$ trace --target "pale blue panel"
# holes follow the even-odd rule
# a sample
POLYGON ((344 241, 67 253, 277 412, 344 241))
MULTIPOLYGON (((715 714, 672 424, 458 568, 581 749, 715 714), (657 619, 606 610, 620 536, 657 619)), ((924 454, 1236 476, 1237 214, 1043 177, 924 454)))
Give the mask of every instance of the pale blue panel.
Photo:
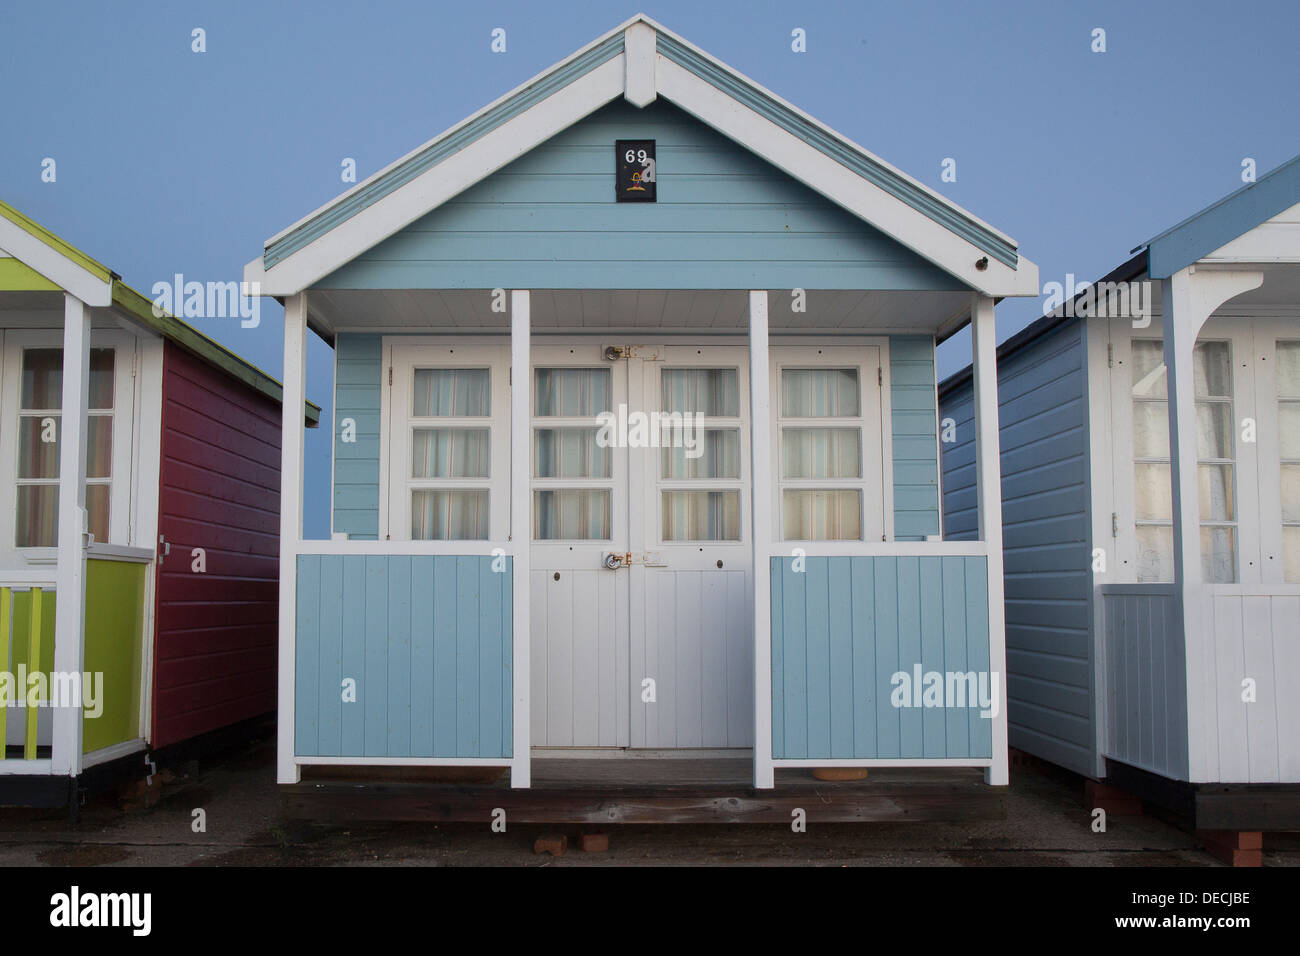
POLYGON ((807 744, 809 753, 830 753, 831 743, 830 620, 831 593, 829 587, 829 563, 827 558, 811 557, 807 560, 805 601, 807 688, 807 744))
POLYGON ((891 450, 893 458, 894 506, 894 536, 896 540, 924 540, 926 536, 939 534, 939 473, 935 387, 934 339, 930 336, 891 336, 889 347, 890 362, 891 450))
MULTIPOLYGON (((303 560, 311 557, 320 563, 320 613, 319 622, 320 644, 319 655, 318 710, 320 731, 316 753, 320 755, 339 755, 341 751, 342 718, 343 638, 343 605, 344 557, 338 555, 318 556, 303 556, 303 560)), ((304 686, 306 682, 298 680, 299 686, 304 686)))
POLYGON ((877 756, 881 758, 900 757, 900 709, 893 705, 891 679, 899 669, 899 638, 897 558, 874 558, 873 563, 873 587, 875 596, 876 724, 877 756))
MULTIPOLYGON (((959 557, 943 557, 942 562, 942 600, 944 609, 945 665, 946 675, 968 672, 966 625, 968 614, 964 560, 959 557)), ((946 740, 946 756, 969 756, 969 708, 945 707, 946 740)))
POLYGON ((364 579, 366 618, 364 650, 364 677, 361 683, 360 699, 365 719, 365 754, 375 756, 386 755, 388 746, 389 699, 388 667, 389 645, 389 593, 388 589, 389 565, 393 558, 371 555, 364 558, 364 579))
POLYGON ((946 272, 662 99, 640 110, 619 98, 359 256, 317 284, 322 288, 563 288, 718 289, 755 288, 886 289, 962 289, 962 285, 946 272), (656 139, 658 201, 652 204, 615 203, 613 186, 614 140, 621 137, 656 139))
POLYGON ((381 339, 379 335, 343 333, 336 338, 334 445, 333 530, 361 539, 375 539, 378 532, 380 408, 381 396, 381 339), (343 442, 343 422, 352 418, 356 427, 355 442, 343 442))
POLYGON ((412 687, 412 558, 407 556, 388 557, 388 605, 387 660, 388 711, 386 756, 407 756, 412 754, 411 739, 413 696, 418 696, 418 689, 412 687))
POLYGON ((789 558, 770 559, 772 585, 773 753, 777 759, 988 757, 991 753, 991 723, 978 717, 978 692, 960 708, 941 698, 924 705, 924 676, 938 674, 944 688, 947 670, 972 671, 988 680, 986 565, 984 557, 809 557, 804 572, 795 571, 789 558), (919 664, 922 682, 895 704, 893 675, 905 672, 911 688, 919 664))
POLYGON ((852 585, 851 595, 853 660, 853 679, 852 712, 854 727, 854 749, 844 756, 872 758, 878 755, 876 704, 878 697, 888 690, 876 685, 875 607, 874 558, 854 557, 848 560, 852 585))
MULTIPOLYGON (((921 604, 928 598, 925 593, 928 583, 920 576, 920 559, 916 557, 901 557, 897 560, 898 656, 898 670, 910 674, 914 674, 914 666, 922 662, 921 633, 921 604)), ((900 738, 900 754, 924 754, 923 718, 924 708, 908 707, 899 710, 900 738)))
MULTIPOLYGON (((342 680, 351 680, 355 689, 355 699, 348 701, 341 701, 341 724, 340 755, 362 755, 366 753, 365 741, 365 693, 366 637, 369 626, 366 604, 366 577, 365 556, 345 556, 343 564, 342 615, 342 680)), ((311 639, 311 635, 299 630, 298 640, 311 639)), ((299 556, 300 565, 308 556, 299 556)))
POLYGON ((411 685, 414 691, 411 697, 411 750, 414 755, 429 756, 435 754, 434 737, 434 644, 435 616, 434 593, 435 558, 430 556, 416 556, 411 559, 411 576, 412 588, 410 610, 411 632, 411 685))
MULTIPOLYGON (((295 672, 297 684, 301 691, 295 695, 295 747, 299 753, 315 752, 319 746, 318 699, 319 667, 319 642, 313 640, 297 642, 295 658, 295 672)), ((315 634, 320 632, 321 588, 319 559, 304 567, 300 567, 296 595, 296 614, 299 628, 315 634)))
POLYGON ((298 560, 298 661, 295 724, 296 748, 299 755, 467 757, 509 757, 512 749, 512 563, 506 558, 503 571, 493 573, 491 556, 302 556, 298 560), (341 682, 345 676, 357 679, 357 703, 341 703, 341 682))
POLYGON ((788 570, 783 581, 784 670, 783 691, 785 696, 784 743, 783 754, 793 758, 808 756, 807 743, 808 701, 806 635, 806 573, 788 570))
POLYGON ((829 687, 830 753, 854 753, 853 660, 853 627, 854 597, 850 562, 838 561, 827 564, 828 593, 840 599, 828 601, 830 683, 829 687))

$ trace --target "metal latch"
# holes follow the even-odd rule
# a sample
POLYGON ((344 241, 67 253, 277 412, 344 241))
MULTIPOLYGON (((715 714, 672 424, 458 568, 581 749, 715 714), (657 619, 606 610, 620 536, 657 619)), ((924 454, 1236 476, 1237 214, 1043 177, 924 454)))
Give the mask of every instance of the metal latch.
POLYGON ((641 564, 648 567, 666 567, 667 563, 660 552, 641 552, 637 553, 625 552, 610 552, 603 555, 602 564, 606 570, 616 570, 629 567, 634 564, 641 564))
POLYGON ((660 357, 659 349, 642 345, 628 345, 622 346, 608 345, 603 348, 602 353, 605 360, 611 362, 636 358, 648 361, 657 361, 660 357))

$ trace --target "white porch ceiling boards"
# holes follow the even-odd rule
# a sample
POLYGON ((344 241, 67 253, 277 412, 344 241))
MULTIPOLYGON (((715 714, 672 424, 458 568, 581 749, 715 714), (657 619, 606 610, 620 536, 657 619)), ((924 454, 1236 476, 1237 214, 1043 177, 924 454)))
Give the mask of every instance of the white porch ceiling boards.
MULTIPOLYGON (((748 290, 535 290, 531 292, 532 327, 535 332, 628 329, 654 329, 696 333, 737 332, 747 329, 748 290)), ((314 326, 329 334, 344 331, 421 332, 442 330, 507 332, 509 315, 492 311, 493 291, 485 290, 337 290, 309 292, 307 300, 314 326)), ((848 331, 942 333, 967 316, 972 298, 967 292, 839 291, 808 290, 805 311, 795 312, 790 290, 771 291, 770 326, 773 332, 848 331)))

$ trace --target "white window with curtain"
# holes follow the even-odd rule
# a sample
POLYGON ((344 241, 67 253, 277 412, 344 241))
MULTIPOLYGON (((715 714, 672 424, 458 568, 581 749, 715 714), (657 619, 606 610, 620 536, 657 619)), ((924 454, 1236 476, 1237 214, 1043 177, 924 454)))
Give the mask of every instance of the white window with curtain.
POLYGON ((609 541, 613 535, 614 448, 597 440, 600 430, 598 417, 614 410, 613 370, 611 366, 541 365, 546 359, 545 353, 535 356, 539 364, 532 372, 533 456, 533 539, 544 541, 609 541))
POLYGON ((803 347, 773 348, 772 384, 778 527, 784 541, 884 541, 890 523, 884 507, 885 472, 888 456, 882 442, 883 357, 879 346, 820 348, 803 347))
POLYGON ((1276 386, 1278 447, 1280 462, 1280 516, 1281 520, 1283 579, 1288 582, 1300 582, 1300 341, 1278 340, 1275 345, 1275 360, 1274 370, 1276 386))
POLYGON ((437 346, 390 344, 386 351, 390 376, 381 427, 388 438, 388 454, 381 454, 381 472, 386 464, 388 475, 381 477, 381 488, 388 493, 380 508, 388 523, 380 535, 395 540, 503 540, 508 516, 508 356, 503 346, 437 346))
MULTIPOLYGON (((64 429, 62 404, 63 356, 59 331, 10 331, 4 334, 3 405, 5 411, 0 441, 7 450, 9 499, 0 523, 0 550, 13 549, 30 561, 52 560, 57 549, 60 451, 64 429)), ((89 363, 86 448, 86 529, 97 543, 130 544, 131 511, 134 339, 122 333, 96 331, 92 336, 89 363)))
POLYGON ((737 367, 668 367, 659 370, 659 408, 668 415, 680 415, 690 429, 697 420, 703 425, 699 433, 691 432, 691 441, 698 443, 693 450, 685 448, 686 439, 665 442, 659 453, 660 540, 666 542, 684 541, 741 541, 744 434, 745 410, 742 403, 741 370, 737 367))
MULTIPOLYGON (((1197 420, 1197 482, 1203 581, 1228 584, 1238 579, 1235 432, 1233 404, 1232 345, 1227 341, 1198 341, 1194 349, 1193 382, 1197 420)), ((1171 476, 1167 384, 1161 339, 1134 339, 1130 358, 1133 470, 1133 515, 1136 531, 1136 579, 1140 582, 1173 582, 1172 480, 1171 476)))

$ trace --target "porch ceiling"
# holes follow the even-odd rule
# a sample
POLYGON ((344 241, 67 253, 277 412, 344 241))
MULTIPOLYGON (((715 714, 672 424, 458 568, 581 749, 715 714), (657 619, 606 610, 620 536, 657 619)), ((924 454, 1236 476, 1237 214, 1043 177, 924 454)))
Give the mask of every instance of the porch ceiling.
MULTIPOLYGON (((597 331, 611 329, 658 329, 706 333, 735 332, 747 328, 748 290, 535 290, 531 292, 531 321, 535 331, 597 331)), ((307 294, 312 325, 329 339, 338 331, 387 331, 392 332, 509 330, 509 315, 492 311, 492 290, 313 290, 307 294)), ((807 290, 804 312, 795 312, 791 290, 771 291, 768 321, 772 332, 799 333, 842 331, 948 333, 967 318, 971 299, 969 291, 932 292, 865 290, 838 291, 807 290)))

